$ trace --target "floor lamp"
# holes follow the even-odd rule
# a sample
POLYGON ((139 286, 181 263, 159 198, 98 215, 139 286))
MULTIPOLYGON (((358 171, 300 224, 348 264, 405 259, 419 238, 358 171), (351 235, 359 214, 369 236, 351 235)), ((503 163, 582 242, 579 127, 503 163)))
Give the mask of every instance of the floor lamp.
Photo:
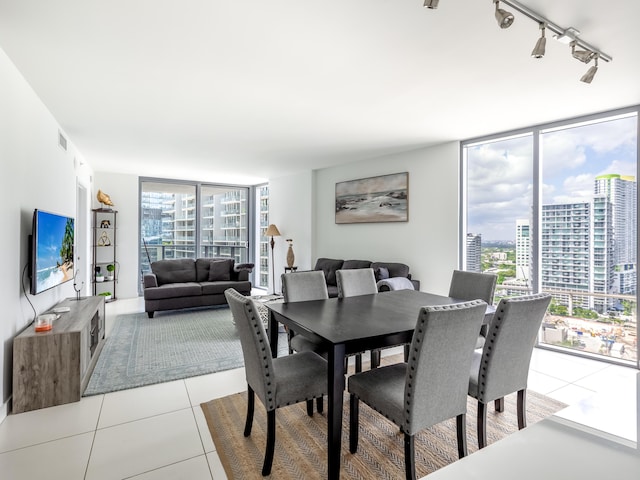
POLYGON ((271 260, 272 278, 272 282, 273 294, 275 294, 275 284, 274 261, 274 248, 275 242, 273 236, 281 236, 279 231, 275 224, 270 224, 265 232, 265 236, 271 236, 270 244, 271 248, 271 260))

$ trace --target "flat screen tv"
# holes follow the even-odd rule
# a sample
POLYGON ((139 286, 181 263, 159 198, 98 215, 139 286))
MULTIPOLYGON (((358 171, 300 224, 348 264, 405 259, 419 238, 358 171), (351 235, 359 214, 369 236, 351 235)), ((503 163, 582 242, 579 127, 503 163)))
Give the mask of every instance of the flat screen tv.
POLYGON ((31 294, 35 295, 73 279, 74 275, 74 218, 55 214, 36 209, 33 218, 33 226, 30 249, 31 253, 30 269, 31 285, 31 294))

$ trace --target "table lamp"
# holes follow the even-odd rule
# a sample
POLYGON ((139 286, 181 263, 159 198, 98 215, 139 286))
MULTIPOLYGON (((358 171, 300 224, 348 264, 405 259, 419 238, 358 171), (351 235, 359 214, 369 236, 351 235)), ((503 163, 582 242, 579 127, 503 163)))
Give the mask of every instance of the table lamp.
POLYGON ((279 231, 275 224, 270 224, 265 232, 265 236, 271 236, 270 244, 271 248, 271 260, 272 278, 272 282, 273 292, 275 295, 275 284, 274 261, 274 248, 275 242, 273 236, 281 236, 279 231))

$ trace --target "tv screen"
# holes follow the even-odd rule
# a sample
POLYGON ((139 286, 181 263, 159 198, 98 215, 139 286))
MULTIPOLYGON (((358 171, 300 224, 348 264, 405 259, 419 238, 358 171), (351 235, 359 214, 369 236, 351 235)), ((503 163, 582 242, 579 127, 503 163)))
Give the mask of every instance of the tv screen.
POLYGON ((74 266, 73 262, 74 250, 74 218, 55 214, 36 209, 34 212, 31 242, 31 293, 35 295, 73 279, 74 275, 74 266))

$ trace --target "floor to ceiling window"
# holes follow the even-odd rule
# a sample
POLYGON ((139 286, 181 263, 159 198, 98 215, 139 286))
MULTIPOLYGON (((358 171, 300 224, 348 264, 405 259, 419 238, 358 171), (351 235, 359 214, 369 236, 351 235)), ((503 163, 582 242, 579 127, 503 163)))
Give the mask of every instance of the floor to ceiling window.
POLYGON ((461 249, 464 269, 476 271, 490 271, 499 275, 497 298, 531 292, 548 291, 554 297, 539 336, 539 344, 555 348, 607 357, 614 361, 638 365, 637 344, 637 205, 638 109, 633 108, 534 128, 505 135, 462 142, 462 156, 464 177, 461 249))
POLYGON ((248 199, 249 188, 236 186, 214 185, 189 182, 142 178, 140 183, 140 270, 142 274, 150 271, 150 262, 162 259, 208 257, 227 257, 234 258, 236 262, 250 262, 248 245, 250 216, 248 199))

